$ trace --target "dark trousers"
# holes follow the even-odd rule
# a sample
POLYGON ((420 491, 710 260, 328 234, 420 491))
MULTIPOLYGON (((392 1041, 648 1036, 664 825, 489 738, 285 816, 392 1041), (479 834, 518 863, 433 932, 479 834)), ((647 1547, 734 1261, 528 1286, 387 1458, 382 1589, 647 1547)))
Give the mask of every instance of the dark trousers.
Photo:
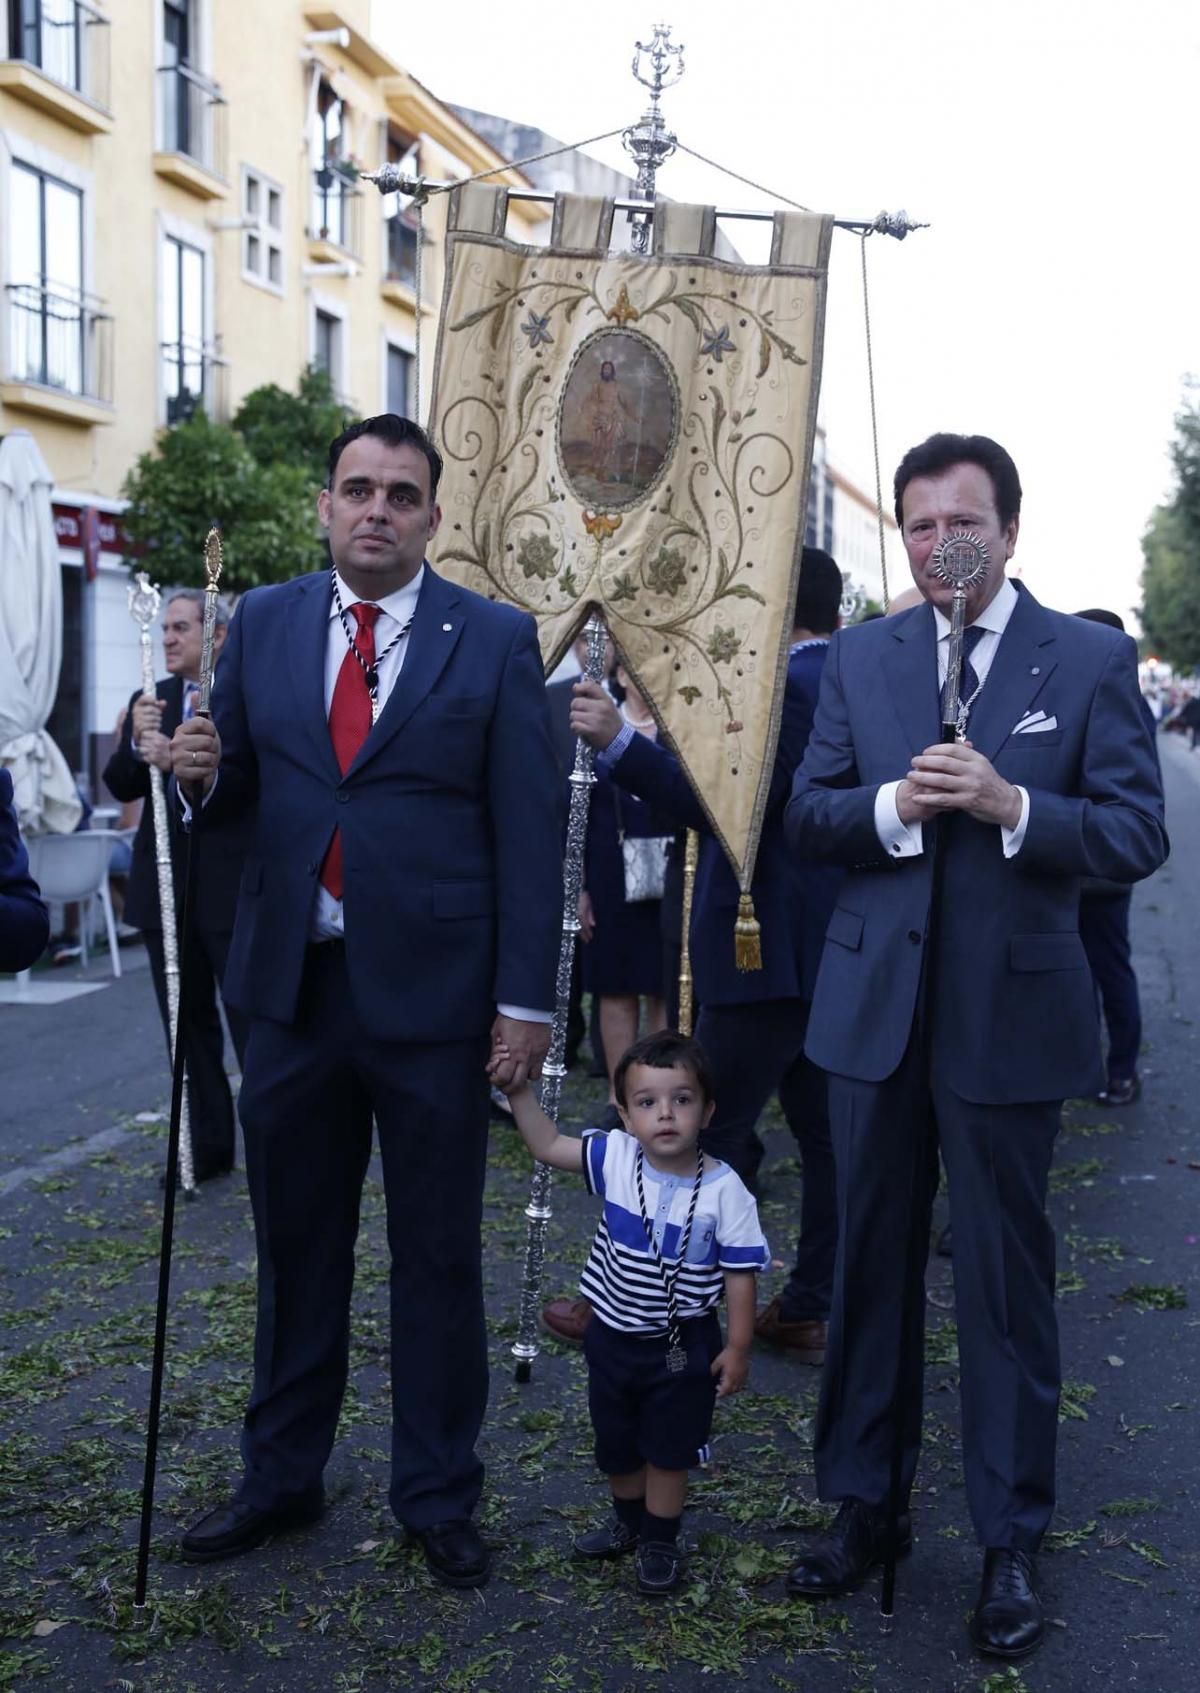
POLYGON ((795 1266, 782 1296, 782 1314, 788 1322, 824 1317, 829 1313, 837 1238, 835 1175, 825 1075, 804 1054, 809 1003, 798 998, 702 1008, 695 1033, 712 1066, 717 1111, 701 1139, 705 1150, 729 1163, 748 1185, 753 1183, 764 1151, 755 1126, 772 1094, 778 1092, 786 1120, 799 1146, 803 1169, 803 1196, 795 1266))
POLYGON ((1131 892, 1113 896, 1084 895, 1080 901, 1079 930, 1092 971, 1108 1035, 1107 1073, 1110 1081, 1129 1080, 1136 1074, 1142 1031, 1138 983, 1131 959, 1130 923, 1131 892))
POLYGON ((905 1254, 911 1220, 922 1247, 910 1330, 904 1340, 906 1430, 901 1487, 906 1499, 915 1475, 921 1430, 925 1311, 924 1275, 939 1144, 948 1177, 960 1370, 964 1462, 968 1505, 981 1545, 1035 1551, 1052 1514, 1060 1370, 1054 1305, 1055 1243, 1044 1205, 1060 1102, 985 1107, 963 1101, 929 1072, 922 1046, 914 1039, 898 1071, 879 1085, 831 1075, 829 1082, 840 1230, 829 1337, 815 1439, 816 1475, 823 1500, 854 1497, 882 1505, 889 1487, 893 1393, 898 1377, 905 1254), (914 1183, 914 1147, 925 1149, 914 1183))
MULTIPOLYGON (((225 1067, 224 1038, 218 1004, 219 988, 224 972, 230 939, 228 932, 194 929, 180 959, 186 971, 187 1013, 184 1032, 190 1133, 197 1166, 227 1164, 234 1158, 236 1139, 234 1105, 225 1067)), ((166 974, 161 930, 146 930, 144 934, 153 982, 169 1047, 170 1040, 166 974)), ((239 1012, 227 1008, 226 1014, 240 1066, 244 1066, 249 1023, 239 1012)))
POLYGON ((244 1498, 263 1506, 318 1483, 333 1444, 348 1372, 349 1316, 361 1191, 371 1151, 373 1118, 379 1132, 391 1257, 392 1509, 402 1524, 415 1529, 472 1513, 480 1495, 483 1470, 474 1450, 486 1406, 488 1378, 480 1234, 488 1120, 487 1037, 433 1044, 384 1043, 364 1035, 355 1015, 341 946, 310 948, 296 1021, 289 1026, 258 1020, 252 1026, 240 1103, 258 1254, 258 1297, 254 1384, 243 1428, 244 1498))

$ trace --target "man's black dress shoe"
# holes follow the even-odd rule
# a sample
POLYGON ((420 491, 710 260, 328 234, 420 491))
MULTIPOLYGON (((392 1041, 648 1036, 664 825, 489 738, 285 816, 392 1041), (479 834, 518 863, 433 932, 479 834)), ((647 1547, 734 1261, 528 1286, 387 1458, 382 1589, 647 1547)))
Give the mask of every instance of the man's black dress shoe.
POLYGON ((320 1518, 324 1509, 324 1489, 319 1485, 266 1508, 253 1505, 237 1498, 204 1516, 186 1532, 181 1541, 181 1554, 184 1561, 198 1563, 220 1560, 250 1551, 274 1535, 308 1525, 320 1518))
POLYGON ((422 1547, 429 1570, 436 1579, 451 1587, 470 1588, 484 1585, 490 1573, 490 1554, 470 1518, 458 1518, 419 1529, 406 1530, 409 1542, 422 1547))
POLYGON ((985 1552, 980 1592, 969 1627, 971 1643, 982 1653, 1004 1659, 1021 1659, 1035 1651, 1041 1644, 1045 1628, 1042 1607, 1034 1586, 1034 1561, 1032 1555, 1022 1551, 989 1547, 985 1552))
POLYGON ((1141 1095, 1141 1079, 1136 1074, 1131 1077, 1118 1079, 1110 1079, 1105 1089, 1097 1097, 1100 1104, 1111 1106, 1126 1106, 1135 1103, 1141 1095))
MULTIPOLYGON (((886 1547, 886 1510, 855 1499, 842 1501, 833 1525, 816 1539, 786 1578, 787 1592, 798 1597, 837 1597, 854 1591, 884 1558, 886 1547)), ((912 1549, 911 1520, 908 1511, 900 1512, 897 1528, 897 1556, 907 1556, 912 1549)))

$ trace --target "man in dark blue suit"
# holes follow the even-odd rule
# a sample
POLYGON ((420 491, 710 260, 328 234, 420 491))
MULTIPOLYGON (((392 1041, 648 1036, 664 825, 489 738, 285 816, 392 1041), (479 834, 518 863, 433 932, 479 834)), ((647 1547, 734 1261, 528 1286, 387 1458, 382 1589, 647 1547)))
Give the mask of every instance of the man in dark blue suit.
POLYGON ((417 425, 389 414, 354 425, 331 445, 329 484, 318 500, 334 570, 246 594, 237 611, 219 668, 213 719, 184 722, 171 742, 175 776, 193 794, 207 790, 206 819, 257 806, 224 984, 226 999, 252 1020, 240 1105, 257 1239, 259 1288, 254 1382, 241 1441, 245 1477, 232 1503, 207 1515, 183 1539, 184 1556, 196 1562, 230 1555, 317 1515, 347 1373, 353 1252, 373 1119, 379 1130, 391 1249, 392 1509, 443 1582, 470 1587, 487 1579, 489 1556, 470 1519, 483 1483, 475 1446, 486 1404, 487 1366, 480 1251, 491 1035, 513 1054, 500 1083, 538 1074, 548 1044, 560 929, 559 802, 536 631, 529 617, 449 584, 422 561, 441 516, 435 499, 442 460, 417 425))
POLYGON ((970 1637, 980 1651, 1011 1659, 1036 1649, 1044 1630, 1032 1559, 1052 1514, 1060 1371, 1054 1309, 1054 1237, 1043 1206, 1062 1099, 1096 1092, 1101 1059, 1091 978, 1078 930, 1079 883, 1088 875, 1131 882, 1156 870, 1167 852, 1161 787, 1138 688, 1135 645, 1126 635, 1045 609, 1003 570, 1017 543, 1021 488, 1011 457, 989 438, 938 435, 909 452, 895 475, 896 512, 914 579, 927 604, 833 638, 813 731, 786 815, 788 837, 797 852, 846 866, 849 872, 829 925, 808 1028, 808 1054, 828 1072, 839 1202, 839 1247, 815 1452, 820 1496, 841 1503, 836 1520, 792 1572, 788 1587, 807 1597, 854 1588, 883 1556, 895 1393, 899 1381, 905 1420, 899 1550, 912 1543, 907 1501, 916 1466, 921 1422, 924 1250, 906 1306, 902 1270, 909 1232, 927 1248, 939 1145, 949 1179, 967 1499, 985 1561, 970 1637), (966 740, 939 744, 939 688, 948 667, 950 593, 931 569, 936 543, 954 530, 974 531, 990 548, 991 570, 968 592, 961 697, 970 710, 966 740), (941 861, 940 920, 931 928, 934 829, 941 861))
MULTIPOLYGON (((747 1183, 753 1183, 764 1151, 755 1126, 771 1095, 778 1091, 786 1119, 801 1148, 804 1176, 800 1237, 795 1267, 782 1294, 759 1316, 759 1335, 789 1347, 807 1364, 823 1363, 837 1225, 825 1076, 804 1053, 805 1029, 823 938, 842 878, 840 870, 798 859, 784 839, 783 814, 810 733, 829 640, 838 623, 843 578, 834 560, 822 550, 803 549, 777 751, 751 891, 761 929, 762 969, 737 970, 734 939, 740 892, 737 880, 677 759, 665 748, 625 727, 607 695, 593 684, 577 684, 571 726, 600 749, 613 780, 651 803, 674 824, 701 831, 689 940, 696 996, 701 1008, 695 1033, 713 1068, 716 1112, 702 1139, 706 1150, 728 1162, 747 1183)), ((561 1301, 543 1315, 552 1332, 563 1334, 561 1301)))
POLYGON ((8 769, 0 769, 0 971, 17 972, 31 967, 45 949, 49 936, 48 912, 29 870, 28 856, 20 836, 18 821, 13 803, 13 783, 8 769))

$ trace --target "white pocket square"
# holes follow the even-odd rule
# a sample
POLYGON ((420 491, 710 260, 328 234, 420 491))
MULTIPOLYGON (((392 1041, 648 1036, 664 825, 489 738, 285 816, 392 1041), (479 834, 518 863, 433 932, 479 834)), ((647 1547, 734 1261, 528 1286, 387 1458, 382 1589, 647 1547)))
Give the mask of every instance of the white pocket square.
POLYGON ((1020 721, 1014 730, 1014 734, 1025 734, 1051 731, 1058 727, 1057 716, 1047 717, 1040 712, 1020 721))

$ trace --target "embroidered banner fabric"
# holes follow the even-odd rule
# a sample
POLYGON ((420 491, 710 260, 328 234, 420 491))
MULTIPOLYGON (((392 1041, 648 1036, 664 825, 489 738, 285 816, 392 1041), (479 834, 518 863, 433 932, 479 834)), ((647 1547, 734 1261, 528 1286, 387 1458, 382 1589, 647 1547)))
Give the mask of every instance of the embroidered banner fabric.
POLYGON ((774 756, 805 515, 819 384, 830 218, 779 213, 769 266, 755 267, 713 258, 713 208, 656 204, 654 253, 646 257, 608 252, 613 203, 560 195, 549 248, 518 245, 504 238, 504 191, 475 184, 452 205, 432 419, 446 465, 441 494, 444 517, 433 555, 437 568, 480 593, 518 605, 536 617, 547 670, 557 664, 595 604, 677 753, 744 888, 749 887, 774 756))

